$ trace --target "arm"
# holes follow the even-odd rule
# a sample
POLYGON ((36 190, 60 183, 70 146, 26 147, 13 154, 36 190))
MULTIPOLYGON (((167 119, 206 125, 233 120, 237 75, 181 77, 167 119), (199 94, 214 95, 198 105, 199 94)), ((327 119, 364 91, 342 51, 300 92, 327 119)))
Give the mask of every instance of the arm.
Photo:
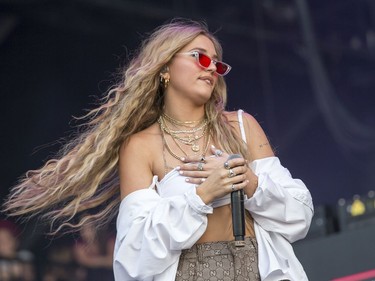
POLYGON ((281 165, 278 157, 271 157, 257 160, 251 162, 251 168, 258 177, 258 186, 253 196, 245 201, 245 208, 250 211, 255 221, 264 229, 271 232, 279 233, 291 242, 304 238, 308 232, 313 214, 313 206, 311 196, 307 188, 301 180, 292 178, 288 170, 281 165))
POLYGON ((177 262, 182 249, 191 247, 200 237, 206 229, 207 221, 206 214, 211 212, 212 208, 204 204, 200 197, 196 195, 195 189, 181 196, 162 198, 155 192, 157 178, 152 175, 152 164, 149 159, 153 156, 151 150, 146 150, 149 145, 144 143, 144 139, 136 136, 123 146, 120 153, 120 186, 123 199, 121 203, 117 223, 117 233, 114 257, 114 271, 116 280, 152 280, 153 276, 161 275, 177 262))
POLYGON ((118 280, 144 280, 148 277, 154 276, 162 273, 178 261, 181 250, 192 246, 200 237, 206 229, 207 221, 206 214, 211 212, 213 209, 205 205, 195 193, 193 188, 191 193, 187 193, 183 196, 177 196, 166 198, 161 198, 153 188, 156 180, 156 177, 150 189, 143 189, 134 192, 125 197, 121 204, 119 215, 117 221, 117 234, 114 258, 115 259, 114 266, 115 275, 118 280))
POLYGON ((313 206, 310 193, 302 181, 298 179, 293 179, 288 170, 282 166, 278 158, 274 155, 267 139, 260 125, 253 117, 248 114, 244 114, 245 131, 247 136, 247 141, 249 151, 252 156, 250 167, 248 174, 252 180, 245 191, 248 197, 245 203, 245 207, 249 210, 256 222, 264 229, 271 232, 279 233, 291 242, 301 239, 306 235, 310 225, 313 214, 313 206))

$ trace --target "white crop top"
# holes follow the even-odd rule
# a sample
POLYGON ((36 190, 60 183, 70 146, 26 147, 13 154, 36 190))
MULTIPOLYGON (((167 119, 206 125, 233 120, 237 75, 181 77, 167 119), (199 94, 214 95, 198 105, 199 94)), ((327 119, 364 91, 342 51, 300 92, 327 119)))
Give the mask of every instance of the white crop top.
MULTIPOLYGON (((165 175, 165 176, 160 182, 156 182, 157 191, 161 198, 165 198, 175 196, 182 195, 189 191, 193 188, 195 188, 195 184, 189 183, 185 181, 186 177, 179 174, 179 172, 176 168, 171 171, 165 175)), ((215 199, 210 205, 214 208, 220 207, 225 205, 230 204, 231 199, 230 198, 230 193, 225 196, 220 198, 215 199)), ((243 120, 242 116, 243 110, 238 110, 238 117, 239 125, 241 132, 242 139, 246 142, 246 137, 244 129, 243 120)))

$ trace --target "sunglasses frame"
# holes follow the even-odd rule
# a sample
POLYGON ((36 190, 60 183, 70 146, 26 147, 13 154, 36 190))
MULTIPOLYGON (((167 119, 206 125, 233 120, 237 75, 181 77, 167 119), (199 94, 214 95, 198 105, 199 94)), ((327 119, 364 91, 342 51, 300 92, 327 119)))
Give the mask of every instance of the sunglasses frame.
POLYGON ((223 65, 227 67, 226 71, 222 74, 221 75, 218 71, 217 73, 217 66, 215 72, 216 73, 221 76, 223 76, 227 75, 230 71, 232 67, 228 64, 221 61, 215 60, 203 53, 198 51, 191 51, 189 52, 176 53, 178 54, 189 55, 195 57, 196 61, 200 67, 204 68, 202 69, 207 69, 212 62, 216 67, 218 63, 223 65), (203 56, 209 59, 210 60, 210 64, 206 67, 201 64, 199 57, 202 56, 203 56))

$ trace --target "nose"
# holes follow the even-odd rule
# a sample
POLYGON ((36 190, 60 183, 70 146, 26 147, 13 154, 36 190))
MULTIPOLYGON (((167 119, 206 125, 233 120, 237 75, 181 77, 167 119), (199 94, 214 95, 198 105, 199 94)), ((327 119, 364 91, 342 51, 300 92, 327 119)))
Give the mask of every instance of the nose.
POLYGON ((212 59, 211 62, 209 66, 208 66, 206 70, 210 72, 216 72, 216 65, 212 59))

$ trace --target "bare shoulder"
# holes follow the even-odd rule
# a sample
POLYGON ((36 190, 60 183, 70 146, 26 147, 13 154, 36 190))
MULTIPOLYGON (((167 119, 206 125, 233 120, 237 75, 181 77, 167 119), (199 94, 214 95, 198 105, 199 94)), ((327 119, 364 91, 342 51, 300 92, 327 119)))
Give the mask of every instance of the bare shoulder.
MULTIPOLYGON (((244 111, 242 114, 245 133, 249 151, 252 159, 251 160, 273 156, 274 154, 273 150, 267 137, 263 129, 257 120, 250 114, 244 111)), ((227 117, 229 122, 238 122, 238 111, 233 111, 231 112, 227 112, 225 113, 227 117)))
POLYGON ((127 150, 134 151, 135 148, 139 153, 147 153, 147 150, 152 150, 153 146, 158 144, 154 143, 159 137, 160 139, 160 132, 158 128, 157 124, 153 124, 152 126, 132 135, 127 142, 124 142, 121 146, 121 151, 125 150, 126 152, 127 150), (144 145, 147 144, 146 146, 144 145))
POLYGON ((227 118, 228 122, 238 122, 238 112, 236 111, 225 111, 224 110, 223 115, 227 118))
POLYGON ((146 188, 149 186, 152 181, 153 173, 153 159, 155 159, 154 154, 158 149, 156 148, 160 146, 160 134, 155 125, 152 126, 131 136, 128 141, 122 144, 119 153, 119 169, 120 181, 121 197, 124 197, 130 193, 139 189, 146 188))

